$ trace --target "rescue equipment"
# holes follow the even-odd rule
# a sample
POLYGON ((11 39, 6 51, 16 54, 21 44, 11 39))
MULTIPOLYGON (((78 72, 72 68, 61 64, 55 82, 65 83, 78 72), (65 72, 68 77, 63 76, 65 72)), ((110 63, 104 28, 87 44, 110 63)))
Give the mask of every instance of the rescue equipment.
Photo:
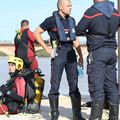
POLYGON ((44 79, 40 76, 38 76, 34 78, 35 92, 36 95, 35 96, 34 102, 37 103, 41 104, 39 103, 41 103, 42 95, 44 87, 44 79))
POLYGON ((70 35, 69 39, 68 36, 67 38, 64 30, 64 27, 61 21, 60 20, 59 16, 57 11, 56 11, 54 12, 53 13, 53 17, 54 15, 57 26, 59 38, 59 41, 65 42, 68 41, 74 41, 76 39, 75 30, 75 22, 72 17, 68 16, 70 17, 67 18, 69 23, 69 28, 70 32, 69 30, 70 34, 70 35))
MULTIPOLYGON (((35 114, 33 113, 38 113, 40 109, 40 106, 43 92, 44 88, 44 81, 45 81, 42 77, 45 75, 41 74, 41 70, 37 69, 36 69, 34 73, 34 82, 33 82, 35 90, 34 89, 35 93, 34 98, 33 96, 29 103, 27 107, 27 112, 30 113, 35 114)), ((28 92, 30 92, 29 90, 28 92)))

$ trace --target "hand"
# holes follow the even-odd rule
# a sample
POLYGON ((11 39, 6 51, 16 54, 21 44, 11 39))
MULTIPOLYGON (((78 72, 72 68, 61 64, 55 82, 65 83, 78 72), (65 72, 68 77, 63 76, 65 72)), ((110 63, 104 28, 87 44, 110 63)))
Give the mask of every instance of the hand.
POLYGON ((83 58, 79 58, 78 60, 78 64, 83 67, 83 58))
POLYGON ((52 52, 52 49, 48 47, 46 50, 46 52, 50 54, 51 56, 52 52))
POLYGON ((8 88, 4 85, 3 84, 0 88, 0 92, 1 91, 3 95, 6 95, 8 91, 8 88))

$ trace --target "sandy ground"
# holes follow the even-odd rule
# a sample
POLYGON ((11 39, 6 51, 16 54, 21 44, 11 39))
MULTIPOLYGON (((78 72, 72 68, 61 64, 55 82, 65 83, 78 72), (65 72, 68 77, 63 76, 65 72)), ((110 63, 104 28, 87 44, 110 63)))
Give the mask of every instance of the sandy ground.
MULTIPOLYGON (((16 115, 10 115, 8 116, 4 115, 0 115, 0 120, 18 120, 16 119, 23 120, 50 120, 50 110, 49 103, 48 99, 43 99, 41 105, 40 115, 39 113, 37 114, 25 114, 21 113, 16 115)), ((59 109, 60 113, 59 120, 72 120, 72 115, 71 102, 69 97, 67 96, 60 96, 59 101, 60 102, 59 105, 59 109)), ((85 119, 86 117, 86 120, 90 119, 89 118, 90 112, 90 108, 84 107, 82 107, 82 114, 85 119)), ((108 118, 108 113, 110 113, 106 110, 104 110, 102 120, 107 120, 108 118)), ((82 104, 84 103, 83 101, 82 104)))

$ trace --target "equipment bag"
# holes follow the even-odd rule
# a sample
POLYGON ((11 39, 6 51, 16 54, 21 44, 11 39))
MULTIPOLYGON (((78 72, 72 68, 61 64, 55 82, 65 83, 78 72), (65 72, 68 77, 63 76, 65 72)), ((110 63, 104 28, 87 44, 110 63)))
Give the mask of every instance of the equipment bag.
MULTIPOLYGON (((33 113, 38 113, 40 109, 41 99, 42 99, 42 95, 44 88, 44 84, 45 80, 41 77, 44 76, 40 74, 42 73, 36 73, 38 74, 34 73, 37 74, 33 76, 35 76, 32 82, 32 83, 34 87, 33 91, 31 92, 33 92, 34 90, 35 94, 31 99, 32 93, 31 95, 30 91, 27 92, 30 93, 26 96, 30 98, 26 98, 28 99, 27 112, 30 113, 35 114, 33 113)), ((27 90, 30 90, 30 86, 26 86, 28 87, 27 90)))

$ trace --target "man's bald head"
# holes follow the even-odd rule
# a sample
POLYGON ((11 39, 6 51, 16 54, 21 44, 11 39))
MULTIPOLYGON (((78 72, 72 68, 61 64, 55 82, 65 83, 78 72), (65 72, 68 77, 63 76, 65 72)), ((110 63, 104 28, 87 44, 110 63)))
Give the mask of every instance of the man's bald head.
POLYGON ((72 5, 70 0, 58 0, 57 6, 58 8, 59 14, 63 17, 64 17, 71 14, 72 5))
POLYGON ((71 1, 69 0, 58 0, 57 5, 58 11, 61 5, 62 7, 62 3, 63 4, 67 1, 71 1))

